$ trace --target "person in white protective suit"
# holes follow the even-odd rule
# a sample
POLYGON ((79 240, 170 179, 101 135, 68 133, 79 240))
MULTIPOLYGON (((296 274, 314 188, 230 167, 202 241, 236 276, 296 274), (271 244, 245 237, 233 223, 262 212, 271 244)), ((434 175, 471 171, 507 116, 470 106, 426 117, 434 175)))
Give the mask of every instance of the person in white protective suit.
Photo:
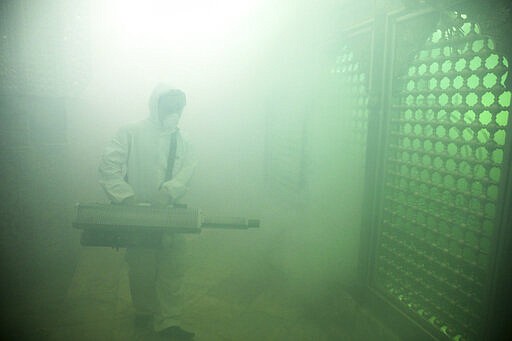
MULTIPOLYGON (((154 90, 149 101, 150 116, 145 120, 124 126, 120 129, 106 149, 99 166, 100 183, 113 204, 133 205, 146 202, 157 206, 164 206, 175 203, 185 193, 196 164, 190 144, 184 135, 177 127, 186 102, 185 94, 180 90, 159 84, 154 90)), ((183 276, 184 238, 178 234, 165 234, 160 248, 129 247, 126 252, 126 260, 128 264, 131 295, 136 314, 135 321, 137 325, 152 321, 154 330, 162 335, 181 340, 192 340, 194 333, 186 331, 180 327, 180 317, 182 309, 181 282, 183 276)))

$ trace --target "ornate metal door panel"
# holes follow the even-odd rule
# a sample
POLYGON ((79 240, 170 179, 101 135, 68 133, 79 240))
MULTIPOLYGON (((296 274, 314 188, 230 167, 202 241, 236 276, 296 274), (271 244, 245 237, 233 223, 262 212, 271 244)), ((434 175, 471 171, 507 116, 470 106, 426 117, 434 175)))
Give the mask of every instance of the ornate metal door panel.
POLYGON ((363 262, 367 284, 375 295, 402 314, 432 337, 449 340, 476 340, 490 337, 492 324, 488 319, 500 280, 496 275, 505 245, 502 237, 510 234, 510 169, 510 106, 511 100, 509 66, 506 54, 497 49, 493 37, 486 35, 477 23, 456 11, 448 22, 434 10, 422 13, 389 15, 386 19, 383 40, 382 69, 373 68, 372 75, 377 78, 381 77, 380 88, 374 86, 375 107, 370 107, 367 168, 367 203, 363 262))
POLYGON ((364 156, 366 152, 366 145, 368 126, 368 104, 370 88, 373 80, 370 79, 370 75, 372 56, 374 52, 372 48, 373 30, 374 22, 367 22, 344 33, 336 59, 335 64, 331 71, 332 81, 336 92, 334 98, 336 101, 335 107, 339 112, 339 117, 344 118, 343 136, 344 144, 352 155, 362 157, 359 161, 361 166, 364 167, 364 156))

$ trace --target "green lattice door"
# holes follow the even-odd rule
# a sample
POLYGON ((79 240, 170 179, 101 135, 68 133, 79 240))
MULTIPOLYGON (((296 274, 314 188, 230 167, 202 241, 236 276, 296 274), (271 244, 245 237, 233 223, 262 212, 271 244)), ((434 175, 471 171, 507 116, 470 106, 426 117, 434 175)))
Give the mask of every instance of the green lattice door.
MULTIPOLYGON (((382 65, 375 61, 371 76, 381 81, 369 89, 376 98, 377 108, 370 108, 367 168, 367 216, 363 247, 367 285, 373 293, 402 313, 432 337, 450 340, 480 340, 491 334, 489 316, 497 279, 495 274, 502 252, 503 236, 509 234, 510 209, 507 205, 510 201, 510 111, 511 98, 508 57, 498 49, 492 37, 481 31, 479 25, 460 13, 454 13, 461 25, 455 27, 435 24, 428 26, 437 15, 421 14, 387 16, 381 38, 386 42, 387 49, 381 53, 382 65), (424 36, 414 32, 426 32, 424 36)), ((380 35, 374 32, 374 44, 380 35)))

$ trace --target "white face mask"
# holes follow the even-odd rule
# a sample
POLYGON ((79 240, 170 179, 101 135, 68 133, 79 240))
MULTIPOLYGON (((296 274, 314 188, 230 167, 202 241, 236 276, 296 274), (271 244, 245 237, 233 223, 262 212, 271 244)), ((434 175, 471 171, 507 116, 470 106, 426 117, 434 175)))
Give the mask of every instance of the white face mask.
POLYGON ((177 128, 180 119, 180 115, 178 114, 171 114, 165 116, 162 122, 163 128, 167 131, 174 132, 177 128))

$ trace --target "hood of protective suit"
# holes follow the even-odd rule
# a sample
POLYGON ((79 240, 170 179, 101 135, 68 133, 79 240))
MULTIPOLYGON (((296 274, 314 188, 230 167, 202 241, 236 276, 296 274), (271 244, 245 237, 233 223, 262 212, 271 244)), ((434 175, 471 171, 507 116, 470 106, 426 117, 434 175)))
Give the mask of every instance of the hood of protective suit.
POLYGON ((160 126, 162 125, 159 118, 158 107, 160 97, 164 94, 176 89, 176 88, 164 83, 161 83, 155 87, 150 96, 149 103, 149 112, 150 112, 149 116, 149 120, 160 126))
POLYGON ((149 118, 122 127, 106 148, 99 167, 100 183, 109 197, 113 202, 120 203, 129 198, 134 197, 135 202, 151 203, 163 191, 171 200, 176 200, 183 195, 186 191, 196 163, 190 144, 180 131, 174 135, 161 124, 158 113, 158 105, 160 97, 175 88, 162 84, 156 87, 150 97, 149 103, 150 113, 149 118), (171 179, 168 175, 172 136, 176 137, 176 145, 174 162, 171 169, 171 179))

